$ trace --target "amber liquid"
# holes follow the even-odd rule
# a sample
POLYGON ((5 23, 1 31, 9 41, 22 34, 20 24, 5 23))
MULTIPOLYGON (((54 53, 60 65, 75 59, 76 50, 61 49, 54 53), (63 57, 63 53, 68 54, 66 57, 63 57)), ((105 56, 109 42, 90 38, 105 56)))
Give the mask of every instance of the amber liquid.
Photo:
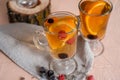
POLYGON ((97 39, 102 39, 104 37, 108 21, 110 13, 111 7, 107 2, 100 0, 93 1, 95 0, 91 1, 85 1, 80 4, 80 11, 81 25, 80 30, 82 34, 85 38, 94 39, 99 38, 97 39))
POLYGON ((50 47, 51 55, 53 58, 60 59, 70 58, 75 54, 76 50, 77 35, 76 24, 76 20, 75 18, 70 16, 65 16, 67 17, 52 17, 48 19, 44 22, 44 26, 46 31, 46 36, 50 47))

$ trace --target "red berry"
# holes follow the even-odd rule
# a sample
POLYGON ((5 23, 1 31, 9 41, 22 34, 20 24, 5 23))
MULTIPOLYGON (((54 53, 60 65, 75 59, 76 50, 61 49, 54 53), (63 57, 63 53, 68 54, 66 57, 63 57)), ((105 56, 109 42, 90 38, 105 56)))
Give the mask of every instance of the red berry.
POLYGON ((71 44, 75 42, 75 38, 73 37, 69 39, 69 41, 68 39, 66 43, 71 45, 71 44))
POLYGON ((67 37, 67 33, 63 30, 62 30, 58 32, 58 38, 61 39, 65 39, 67 37))
POLYGON ((87 80, 95 80, 93 75, 89 75, 88 77, 87 75, 87 80))
POLYGON ((62 73, 60 76, 59 74, 58 80, 65 80, 65 77, 62 73))

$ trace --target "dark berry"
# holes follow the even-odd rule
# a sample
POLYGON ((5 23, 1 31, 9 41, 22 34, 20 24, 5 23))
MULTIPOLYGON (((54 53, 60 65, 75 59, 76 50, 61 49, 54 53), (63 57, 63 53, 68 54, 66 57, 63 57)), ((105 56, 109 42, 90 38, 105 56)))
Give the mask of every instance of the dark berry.
POLYGON ((40 71, 38 72, 42 73, 46 73, 47 70, 43 67, 40 67, 40 71))
POLYGON ((62 30, 58 32, 58 38, 61 39, 61 40, 66 38, 67 37, 67 33, 63 30, 62 30))
POLYGON ((88 37, 86 38, 91 39, 97 39, 97 35, 92 35, 90 34, 86 36, 88 37))
POLYGON ((48 80, 56 80, 56 77, 53 75, 49 77, 48 80))
POLYGON ((68 57, 68 54, 64 53, 59 53, 58 56, 60 59, 64 59, 68 57))
POLYGON ((49 18, 47 22, 50 23, 54 23, 54 21, 51 17, 50 20, 49 18))
POLYGON ((49 77, 51 77, 53 74, 54 76, 54 74, 53 70, 48 70, 47 75, 49 77))
POLYGON ((40 67, 39 75, 42 77, 46 77, 47 69, 43 68, 45 67, 40 67))

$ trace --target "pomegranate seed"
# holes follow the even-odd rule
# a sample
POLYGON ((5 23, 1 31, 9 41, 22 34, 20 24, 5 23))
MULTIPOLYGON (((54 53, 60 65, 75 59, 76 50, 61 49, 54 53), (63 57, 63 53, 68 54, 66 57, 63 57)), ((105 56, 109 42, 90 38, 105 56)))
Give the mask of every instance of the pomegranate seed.
POLYGON ((66 38, 67 36, 66 32, 63 30, 62 30, 58 32, 58 38, 61 39, 61 40, 66 38))

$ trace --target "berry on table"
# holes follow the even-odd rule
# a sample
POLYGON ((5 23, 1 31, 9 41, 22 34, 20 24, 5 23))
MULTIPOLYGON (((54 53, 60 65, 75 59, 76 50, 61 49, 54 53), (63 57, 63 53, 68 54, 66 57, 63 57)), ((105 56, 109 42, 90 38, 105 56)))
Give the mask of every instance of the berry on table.
POLYGON ((48 80, 56 80, 56 77, 53 70, 49 70, 43 67, 40 67, 39 74, 42 78, 44 78, 48 80))
POLYGON ((49 77, 53 75, 54 75, 54 74, 53 70, 48 70, 47 73, 48 78, 49 77))
POLYGON ((87 80, 95 80, 93 75, 88 75, 87 78, 87 80))
POLYGON ((42 78, 45 77, 46 77, 47 68, 46 70, 44 67, 40 67, 39 74, 42 78))
POLYGON ((58 76, 58 80, 65 80, 65 75, 62 74, 58 76))
POLYGON ((53 76, 48 77, 48 80, 56 80, 56 79, 55 75, 51 75, 53 76))

